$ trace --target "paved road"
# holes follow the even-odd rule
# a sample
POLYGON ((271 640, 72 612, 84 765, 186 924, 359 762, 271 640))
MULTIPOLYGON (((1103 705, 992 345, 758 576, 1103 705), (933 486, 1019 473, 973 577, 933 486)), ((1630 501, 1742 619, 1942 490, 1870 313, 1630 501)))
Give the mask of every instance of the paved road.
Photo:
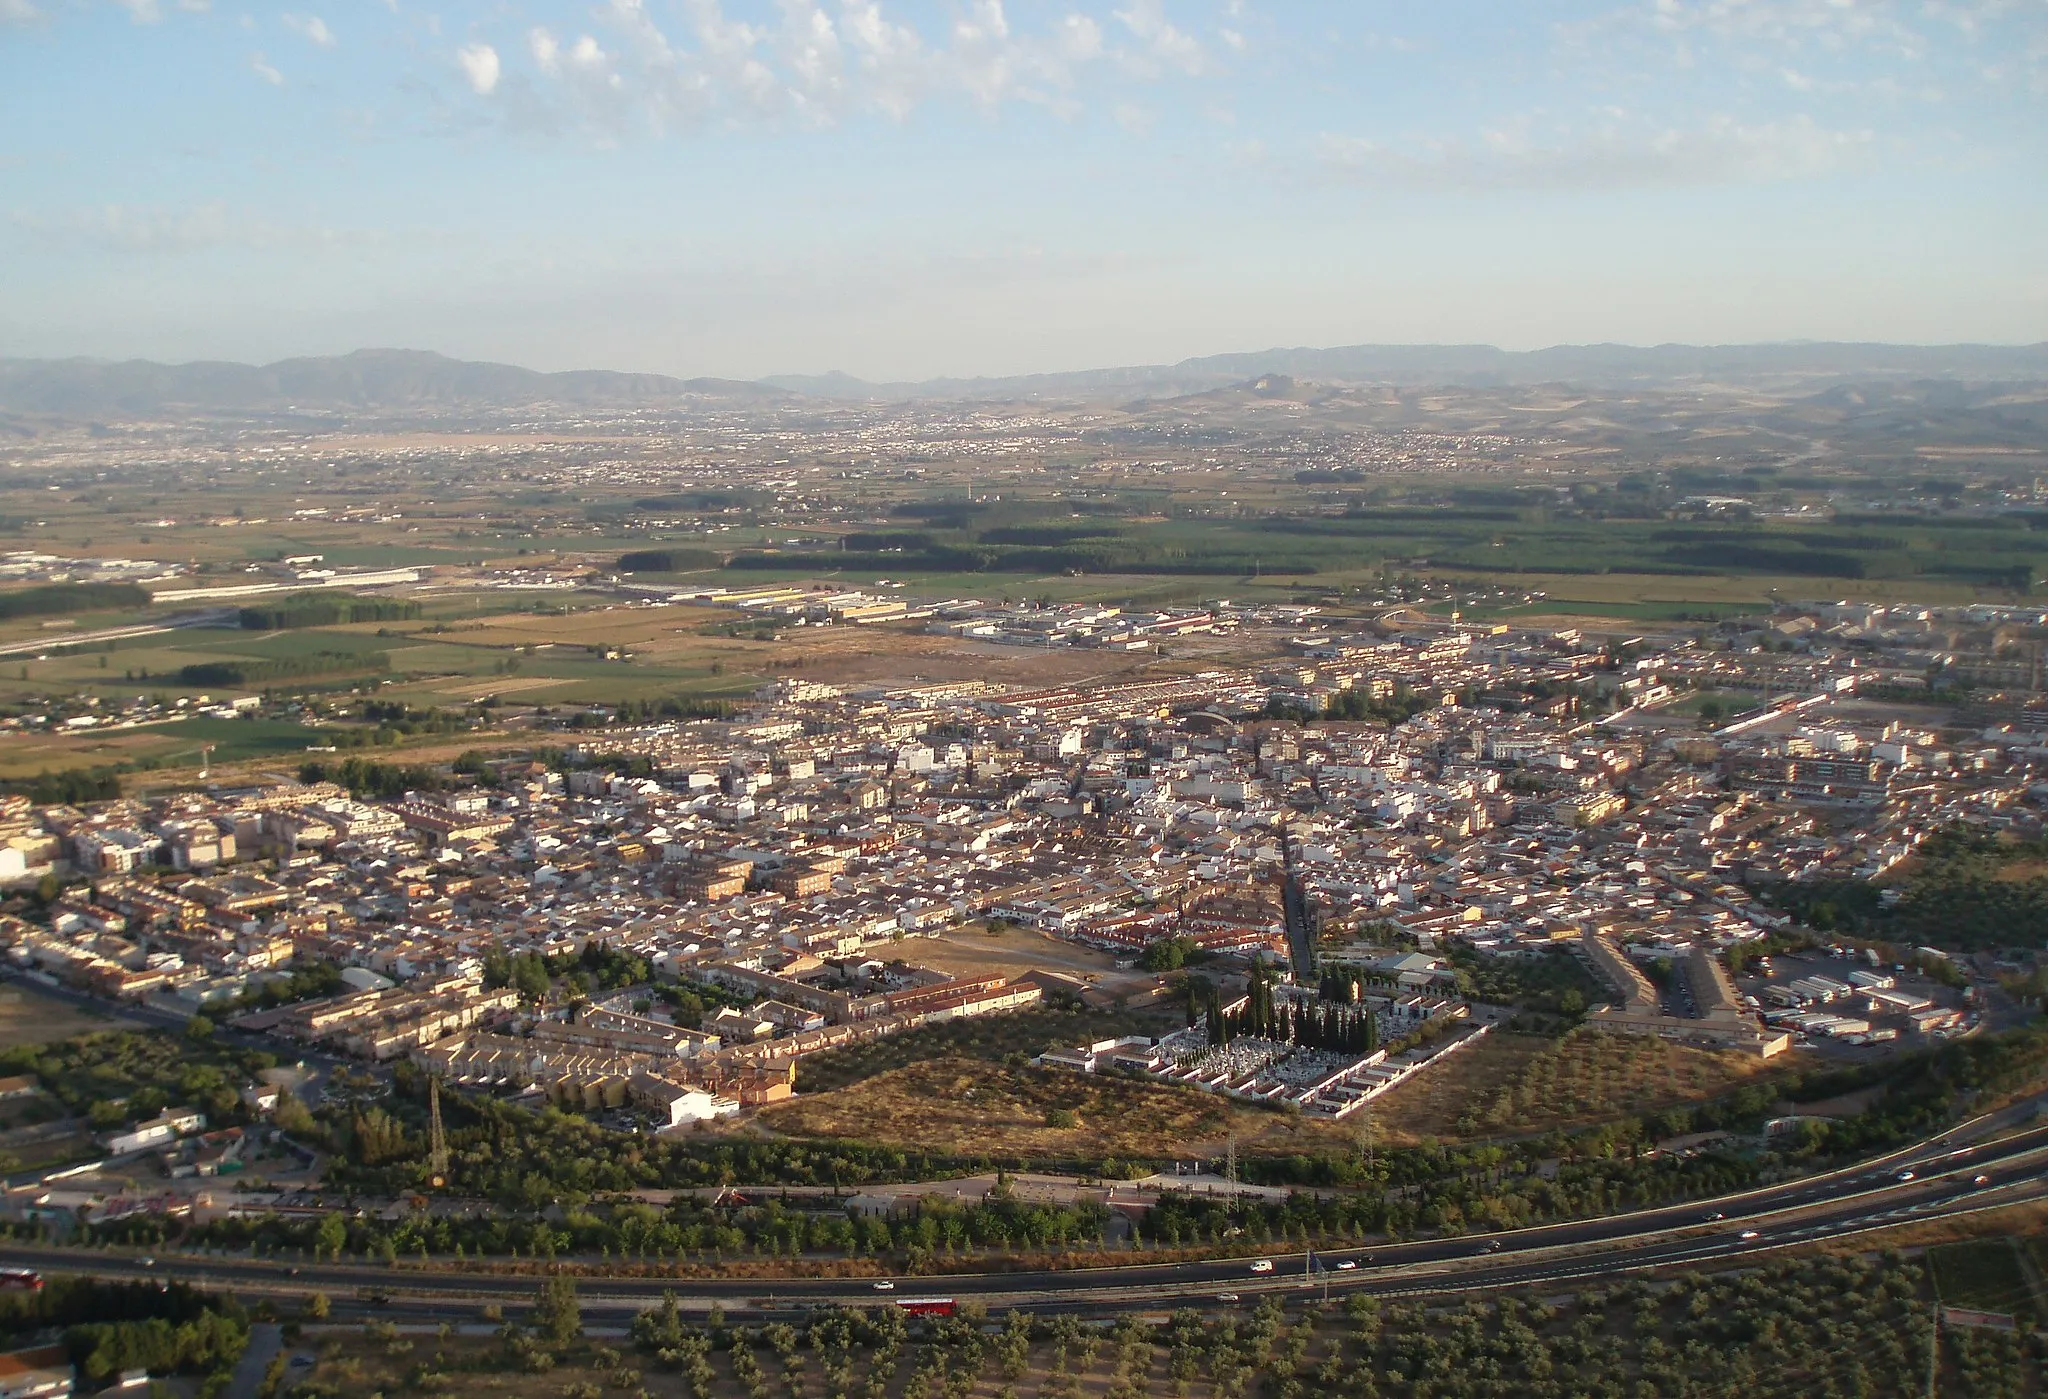
MULTIPOLYGON (((2003 1114, 1854 1168, 1763 1190, 1638 1213, 1486 1235, 1320 1253, 1315 1286, 1387 1294, 1568 1281, 1640 1268, 1719 1259, 1897 1224, 2048 1198, 2048 1127, 1967 1144, 2011 1123, 2003 1114)), ((969 1274, 901 1281, 894 1293, 878 1293, 867 1280, 583 1277, 584 1307, 617 1312, 640 1309, 672 1290, 700 1309, 716 1301, 748 1314, 830 1304, 872 1305, 889 1297, 941 1294, 1042 1311, 1156 1310, 1165 1305, 1215 1305, 1221 1292, 1243 1296, 1304 1286, 1306 1258, 1275 1254, 1273 1273, 1253 1274, 1246 1259, 1118 1266, 1084 1270, 969 1274)), ((520 1302, 532 1294, 539 1279, 485 1272, 419 1272, 356 1264, 287 1265, 265 1261, 164 1255, 151 1267, 119 1254, 6 1243, 0 1259, 53 1272, 88 1271, 101 1276, 174 1277, 255 1295, 330 1294, 341 1313, 377 1312, 411 1322, 470 1317, 485 1300, 520 1302)))
POLYGON ((62 649, 161 634, 174 630, 197 627, 225 627, 234 625, 234 608, 209 608, 198 612, 179 614, 148 623, 84 632, 53 631, 41 637, 0 645, 0 656, 30 655, 62 649))
POLYGON ((275 1323, 256 1323, 251 1328, 250 1340, 232 1375, 223 1399, 256 1399, 265 1373, 272 1359, 280 1353, 282 1343, 280 1326, 275 1323))

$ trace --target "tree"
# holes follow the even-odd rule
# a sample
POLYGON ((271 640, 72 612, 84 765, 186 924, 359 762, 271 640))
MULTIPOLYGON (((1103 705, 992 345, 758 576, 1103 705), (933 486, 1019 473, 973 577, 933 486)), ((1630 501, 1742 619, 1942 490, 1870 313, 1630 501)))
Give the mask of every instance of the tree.
POLYGON ((554 1345, 567 1345, 582 1334, 582 1324, 575 1280, 570 1277, 553 1277, 543 1282, 533 1313, 532 1321, 537 1332, 545 1340, 554 1345))
POLYGON ((347 1226, 339 1214, 327 1213, 322 1216, 315 1233, 315 1246, 316 1256, 323 1252, 331 1258, 338 1258, 347 1241, 347 1226))
POLYGON ((184 1033, 188 1040, 201 1043, 211 1040, 214 1034, 215 1027, 212 1021, 203 1015, 193 1015, 186 1023, 184 1033))
POLYGON ((1178 970, 1186 966, 1195 949, 1191 940, 1176 937, 1156 941, 1146 946, 1140 963, 1147 971, 1160 972, 1178 970))

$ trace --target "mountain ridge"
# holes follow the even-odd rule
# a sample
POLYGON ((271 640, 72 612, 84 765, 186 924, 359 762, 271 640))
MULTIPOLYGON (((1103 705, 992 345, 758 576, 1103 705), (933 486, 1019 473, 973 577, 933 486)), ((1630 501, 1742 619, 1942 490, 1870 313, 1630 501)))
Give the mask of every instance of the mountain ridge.
POLYGON ((1274 374, 1323 382, 1390 386, 1487 388, 1553 382, 1597 389, 1664 386, 1705 380, 1838 382, 1868 378, 2048 379, 2048 341, 2018 346, 1971 344, 1931 346, 1863 342, 1797 342, 1712 346, 1669 343, 1646 347, 1617 344, 1562 345, 1529 351, 1505 351, 1489 345, 1370 345, 1280 348, 1194 357, 1173 363, 1014 376, 869 383, 837 371, 815 376, 770 375, 759 382, 817 397, 893 399, 1024 397, 1126 392, 1174 395, 1202 392, 1274 374))
POLYGON ((1368 345, 1278 348, 1189 358, 1170 365, 1136 365, 1024 375, 872 383, 842 372, 742 380, 598 370, 546 372, 503 363, 459 360, 430 351, 367 349, 344 355, 296 357, 259 366, 216 360, 166 364, 148 360, 0 359, 0 411, 73 418, 132 417, 177 412, 381 412, 554 405, 582 407, 742 405, 791 407, 805 402, 1076 399, 1159 400, 1204 393, 1272 376, 1341 385, 1484 389, 1556 382, 1590 390, 1650 389, 1709 383, 1818 389, 1853 382, 1923 380, 2048 382, 2048 344, 1919 346, 1861 342, 1786 342, 1720 346, 1603 344, 1508 351, 1485 345, 1368 345))
POLYGON ((707 398, 785 401, 789 391, 749 381, 694 379, 604 370, 578 370, 549 373, 496 362, 459 360, 429 351, 364 349, 346 355, 299 357, 257 366, 228 361, 194 361, 171 365, 148 360, 0 359, 0 407, 16 412, 79 416, 151 414, 180 409, 188 411, 387 410, 412 408, 511 407, 548 402, 589 406, 673 402, 707 398))

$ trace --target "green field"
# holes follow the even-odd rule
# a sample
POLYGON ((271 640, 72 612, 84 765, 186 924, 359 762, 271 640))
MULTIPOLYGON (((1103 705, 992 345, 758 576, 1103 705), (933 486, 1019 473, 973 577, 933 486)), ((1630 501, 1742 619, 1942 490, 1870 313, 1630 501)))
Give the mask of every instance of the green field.
POLYGON ((1627 574, 1646 580, 1717 576, 1784 577, 1842 581, 1904 579, 1995 588, 2026 587, 2048 553, 2048 518, 2029 513, 1987 517, 1842 517, 1798 522, 1587 517, 1534 506, 1387 503, 1318 514, 1285 508, 1245 518, 1142 521, 1095 515, 1057 517, 1015 505, 974 507, 849 534, 840 554, 801 551, 786 566, 776 554, 740 552, 734 573, 841 568, 850 574, 987 576, 1122 573, 1209 577, 1346 574, 1388 566, 1496 575, 1535 572, 1569 575, 1627 574))

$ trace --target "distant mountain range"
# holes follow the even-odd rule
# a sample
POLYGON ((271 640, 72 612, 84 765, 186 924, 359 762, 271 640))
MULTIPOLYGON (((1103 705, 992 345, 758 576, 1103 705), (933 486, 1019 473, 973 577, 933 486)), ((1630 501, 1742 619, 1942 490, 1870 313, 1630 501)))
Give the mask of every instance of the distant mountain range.
POLYGON ((0 411, 79 419, 157 416, 169 413, 424 412, 533 406, 791 405, 801 398, 858 401, 932 399, 1154 399, 1201 393, 1275 374, 1322 383, 1479 389, 1554 382, 1592 390, 1648 389, 1710 383, 1783 388, 1879 380, 2048 381, 2048 342, 2026 346, 1788 343, 1713 347, 1593 345, 1511 353, 1487 346, 1375 346, 1281 349, 1188 359, 1174 364, 991 378, 872 383, 841 373, 747 381, 596 371, 545 373, 503 364, 464 361, 422 351, 364 350, 341 356, 292 359, 262 366, 210 361, 171 365, 142 361, 0 359, 0 411))
POLYGON ((1192 358, 1172 364, 984 379, 942 379, 911 383, 868 383, 847 375, 773 376, 761 382, 815 397, 879 399, 1157 397, 1204 392, 1270 375, 1337 384, 1483 388, 1558 382, 1590 389, 1650 388, 1709 382, 1758 385, 1824 384, 1883 379, 1938 379, 2036 382, 2048 379, 2048 342, 2015 347, 1983 345, 1921 346, 1855 343, 1795 342, 1738 346, 1559 346, 1523 353, 1486 346, 1373 345, 1280 349, 1192 358))
POLYGON ((678 403, 707 399, 771 402, 789 399, 789 391, 758 383, 590 370, 549 374, 504 364, 464 361, 429 352, 398 350, 363 350, 340 356, 291 359, 263 366, 211 361, 169 365, 147 361, 49 360, 0 360, 0 410, 68 417, 133 417, 178 412, 392 411, 508 407, 542 404, 605 406, 678 403))

